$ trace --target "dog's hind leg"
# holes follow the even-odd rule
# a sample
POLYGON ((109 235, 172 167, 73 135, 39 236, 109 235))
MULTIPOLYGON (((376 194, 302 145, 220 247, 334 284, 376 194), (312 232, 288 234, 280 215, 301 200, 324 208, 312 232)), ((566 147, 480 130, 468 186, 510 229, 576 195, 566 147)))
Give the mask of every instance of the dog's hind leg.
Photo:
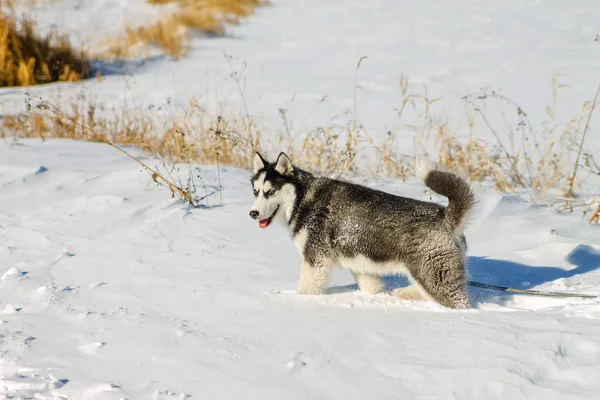
POLYGON ((323 294, 324 289, 328 281, 331 263, 325 262, 319 263, 319 265, 313 265, 307 260, 303 260, 301 268, 300 280, 296 292, 298 294, 309 294, 314 295, 323 294))
POLYGON ((412 285, 402 288, 397 289, 394 291, 394 295, 402 299, 409 300, 430 300, 424 293, 423 294, 424 290, 418 286, 421 286, 417 284, 410 284, 412 285))
POLYGON ((353 275, 361 291, 371 294, 376 294, 385 291, 385 286, 381 278, 377 275, 360 273, 352 272, 353 275))
POLYGON ((411 269, 411 275, 415 282, 435 301, 446 307, 456 309, 463 309, 471 307, 466 289, 464 261, 459 254, 445 253, 441 253, 422 261, 419 265, 414 265, 411 269))

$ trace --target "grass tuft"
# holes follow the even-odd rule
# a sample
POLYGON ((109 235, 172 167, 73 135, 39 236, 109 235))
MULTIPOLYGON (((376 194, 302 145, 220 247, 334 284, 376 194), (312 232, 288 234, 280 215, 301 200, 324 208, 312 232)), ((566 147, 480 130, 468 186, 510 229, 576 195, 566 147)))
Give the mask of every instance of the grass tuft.
POLYGON ((175 4, 175 11, 166 13, 164 17, 155 23, 138 27, 127 27, 124 34, 113 39, 109 46, 108 52, 110 56, 117 58, 125 58, 133 56, 136 49, 149 44, 153 44, 175 59, 179 59, 188 51, 191 31, 197 31, 219 35, 225 34, 226 25, 239 24, 242 18, 251 15, 258 6, 266 3, 266 0, 146 0, 150 4, 159 6, 170 4, 175 4))
POLYGON ((55 30, 45 36, 36 34, 34 21, 26 17, 18 21, 14 15, 1 15, 0 20, 0 87, 15 86, 26 86, 61 81, 77 81, 88 76, 90 69, 89 60, 84 50, 77 50, 73 48, 67 36, 58 34, 55 30))

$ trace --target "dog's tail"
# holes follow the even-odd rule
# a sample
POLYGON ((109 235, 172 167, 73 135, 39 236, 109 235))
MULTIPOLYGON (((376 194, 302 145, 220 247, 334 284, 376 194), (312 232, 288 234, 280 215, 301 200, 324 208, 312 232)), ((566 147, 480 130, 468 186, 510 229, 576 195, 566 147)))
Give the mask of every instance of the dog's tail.
POLYGON ((468 182, 453 172, 445 171, 441 167, 433 165, 423 160, 417 160, 416 169, 417 176, 424 181, 425 185, 435 192, 448 198, 449 202, 448 206, 445 211, 444 222, 450 231, 456 234, 462 234, 469 216, 475 205, 475 196, 468 182))

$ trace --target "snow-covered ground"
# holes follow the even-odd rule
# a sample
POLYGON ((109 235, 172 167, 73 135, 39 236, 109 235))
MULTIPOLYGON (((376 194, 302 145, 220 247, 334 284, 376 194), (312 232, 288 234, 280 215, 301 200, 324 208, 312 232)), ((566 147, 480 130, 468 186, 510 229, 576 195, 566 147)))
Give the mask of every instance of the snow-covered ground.
MULTIPOLYGON (((598 399, 600 385, 600 300, 553 299, 500 295, 491 291, 471 290, 476 310, 453 313, 434 304, 402 301, 386 294, 373 296, 359 293, 350 276, 340 272, 333 276, 327 296, 295 296, 300 257, 280 226, 262 230, 247 215, 252 197, 248 171, 223 169, 223 206, 218 208, 219 195, 210 195, 208 207, 191 209, 170 198, 168 190, 151 186, 149 175, 108 146, 83 142, 26 140, 20 145, 0 144, 0 393, 28 398, 119 399, 171 398, 232 399, 270 398, 277 399, 422 399, 598 399)), ((597 226, 583 224, 578 217, 564 217, 551 208, 533 206, 517 197, 482 191, 480 212, 467 232, 470 242, 469 270, 474 278, 487 283, 600 294, 600 237, 597 226)), ((429 200, 421 183, 413 181, 404 184, 389 182, 378 186, 394 193, 429 200)), ((205 166, 201 171, 210 194, 218 187, 216 170, 205 166)), ((388 281, 392 288, 406 283, 398 279, 388 281)))
MULTIPOLYGON (((338 271, 326 296, 295 296, 300 256, 278 225, 261 231, 247 215, 252 198, 248 171, 222 168, 223 205, 219 207, 218 176, 215 167, 199 166, 209 196, 204 207, 192 209, 173 199, 134 163, 106 145, 62 140, 12 142, 0 140, 0 398, 137 399, 153 398, 248 399, 598 399, 600 393, 600 300, 511 296, 483 290, 471 290, 475 310, 454 312, 433 304, 402 301, 387 295, 370 296, 359 293, 350 276, 338 271)), ((357 77, 359 118, 374 135, 396 125, 393 108, 400 106, 399 77, 409 75, 418 91, 424 83, 432 96, 447 96, 437 105, 458 121, 461 96, 490 85, 520 103, 536 119, 542 119, 545 106, 552 102, 551 77, 556 70, 564 74, 558 112, 564 117, 577 115, 582 102, 592 98, 600 78, 600 44, 593 40, 600 31, 600 3, 596 0, 444 1, 274 0, 223 38, 194 40, 191 54, 177 62, 156 56, 121 75, 108 65, 101 81, 0 90, 0 102, 5 113, 24 110, 26 91, 51 99, 81 96, 108 106, 134 108, 170 104, 172 109, 186 108, 190 97, 208 109, 240 110, 242 97, 229 76, 246 62, 244 96, 250 113, 272 132, 280 126, 278 110, 285 107, 295 129, 323 124, 353 107, 354 72, 359 58, 367 55, 357 77)), ((480 188, 480 209, 469 229, 469 271, 475 280, 516 287, 600 294, 600 229, 586 223, 580 213, 564 216, 553 207, 535 206, 515 195, 497 195, 484 184, 480 188)), ((158 19, 159 11, 142 2, 53 0, 39 2, 35 12, 42 28, 58 27, 85 42, 105 38, 130 21, 158 19)), ((393 193, 430 200, 421 182, 370 181, 368 184, 393 193)), ((595 115, 586 148, 598 149, 600 116, 595 115)), ((406 283, 398 278, 389 280, 390 289, 406 283)), ((597 187, 586 186, 586 194, 598 193, 597 187)))

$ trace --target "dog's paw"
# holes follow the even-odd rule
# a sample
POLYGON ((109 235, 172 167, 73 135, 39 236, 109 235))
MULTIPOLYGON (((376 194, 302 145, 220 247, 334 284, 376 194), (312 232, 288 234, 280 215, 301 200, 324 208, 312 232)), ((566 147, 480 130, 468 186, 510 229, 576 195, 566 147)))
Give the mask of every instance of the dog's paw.
POLYGON ((303 295, 321 295, 324 293, 323 289, 315 287, 311 287, 301 286, 297 288, 296 293, 296 294, 303 295))
POLYGON ((418 301, 419 300, 425 300, 425 299, 418 289, 413 285, 406 287, 397 289, 394 291, 394 295, 399 298, 401 299, 418 301))

